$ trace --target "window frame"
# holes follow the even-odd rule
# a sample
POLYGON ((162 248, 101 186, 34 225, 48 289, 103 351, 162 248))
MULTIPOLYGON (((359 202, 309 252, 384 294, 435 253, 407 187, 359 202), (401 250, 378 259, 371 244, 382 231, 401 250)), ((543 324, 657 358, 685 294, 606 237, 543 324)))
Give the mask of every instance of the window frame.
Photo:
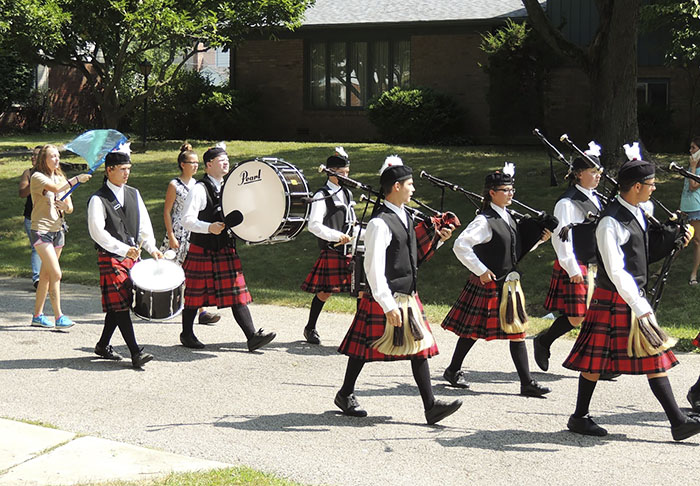
MULTIPOLYGON (((388 76, 388 91, 395 86, 393 72, 395 61, 394 50, 396 44, 400 42, 408 42, 409 56, 410 60, 411 42, 410 36, 396 36, 394 37, 350 38, 340 39, 333 39, 329 37, 304 39, 304 73, 303 77, 304 89, 304 108, 308 110, 327 111, 362 111, 366 110, 370 100, 378 94, 368 92, 372 83, 371 78, 374 72, 373 57, 376 47, 381 42, 388 42, 388 58, 387 62, 388 76), (346 65, 350 64, 352 44, 366 43, 366 63, 364 77, 365 94, 363 94, 362 105, 358 106, 352 106, 351 82, 353 70, 346 69, 344 84, 346 93, 344 106, 334 106, 330 105, 331 95, 331 44, 345 43, 345 57, 346 65), (325 106, 313 106, 312 101, 311 69, 312 65, 311 59, 312 45, 324 43, 325 101, 325 106)), ((409 61, 409 85, 411 76, 410 71, 411 66, 409 61)))

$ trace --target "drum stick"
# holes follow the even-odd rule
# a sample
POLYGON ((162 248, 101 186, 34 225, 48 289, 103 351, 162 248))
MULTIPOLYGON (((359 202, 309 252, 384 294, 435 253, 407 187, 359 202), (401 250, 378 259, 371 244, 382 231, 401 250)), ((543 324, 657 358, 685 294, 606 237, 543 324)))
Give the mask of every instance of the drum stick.
POLYGON ((349 241, 345 243, 337 242, 332 246, 335 247, 336 247, 347 244, 354 240, 355 238, 355 236, 351 236, 349 241))

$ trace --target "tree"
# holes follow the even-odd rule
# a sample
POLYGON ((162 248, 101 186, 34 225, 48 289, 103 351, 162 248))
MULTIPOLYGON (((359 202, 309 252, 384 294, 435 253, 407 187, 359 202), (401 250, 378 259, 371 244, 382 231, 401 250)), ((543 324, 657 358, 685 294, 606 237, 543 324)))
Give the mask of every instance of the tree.
POLYGON ((281 29, 291 29, 299 24, 301 16, 314 0, 95 0, 88 2, 80 0, 0 0, 6 2, 4 20, 10 27, 7 35, 26 58, 36 63, 51 66, 67 66, 77 69, 84 75, 104 126, 116 127, 122 117, 141 105, 144 99, 169 83, 193 55, 211 48, 236 46, 251 31, 272 32, 281 29), (142 91, 126 100, 120 98, 119 88, 126 77, 138 72, 138 66, 146 58, 153 64, 148 92, 142 91))
POLYGON ((665 55, 665 61, 667 65, 685 70, 688 86, 689 98, 687 102, 689 116, 687 137, 688 141, 696 132, 695 124, 697 111, 700 105, 700 0, 685 1, 667 0, 656 0, 642 7, 641 14, 641 26, 643 31, 647 32, 660 33, 669 38, 665 55))
POLYGON ((599 23, 596 33, 588 46, 582 48, 569 41, 555 28, 547 17, 538 0, 521 0, 527 11, 530 24, 542 37, 546 43, 560 55, 582 68, 590 80, 591 92, 591 134, 604 148, 602 163, 608 167, 614 166, 623 153, 621 145, 639 139, 636 90, 637 76, 637 45, 641 0, 594 0, 599 16, 599 23))

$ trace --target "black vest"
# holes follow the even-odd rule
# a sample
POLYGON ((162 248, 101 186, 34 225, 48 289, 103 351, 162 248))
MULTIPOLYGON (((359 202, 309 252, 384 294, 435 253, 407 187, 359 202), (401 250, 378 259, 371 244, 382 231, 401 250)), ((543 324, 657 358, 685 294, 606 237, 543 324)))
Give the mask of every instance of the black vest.
MULTIPOLYGON (((627 272, 632 275, 639 289, 643 289, 647 283, 648 277, 648 236, 647 231, 642 228, 634 215, 616 199, 609 203, 602 213, 601 218, 608 216, 613 217, 629 232, 630 236, 627 242, 621 246, 624 256, 624 267, 627 272)), ((604 265, 600 265, 597 276, 597 285, 602 288, 612 291, 617 291, 615 286, 610 279, 606 272, 604 265)), ((603 261, 600 257, 600 252, 597 252, 599 261, 603 261)))
POLYGON ((490 270, 494 273, 499 281, 506 277, 508 273, 515 270, 520 252, 521 241, 518 232, 490 206, 480 212, 486 219, 492 231, 492 237, 490 241, 485 243, 474 246, 474 252, 482 263, 490 270))
MULTIPOLYGON (((94 193, 88 201, 93 197, 99 197, 105 209, 105 230, 116 239, 123 243, 133 246, 137 246, 140 224, 140 216, 138 204, 138 190, 127 185, 124 186, 124 204, 120 205, 115 195, 109 187, 105 183, 99 190, 94 193)), ((96 248, 111 254, 102 248, 98 244, 94 244, 96 248)))
POLYGON ((31 195, 32 194, 28 195, 25 202, 24 213, 24 217, 27 219, 31 219, 31 215, 33 208, 33 203, 31 195))
MULTIPOLYGON (((595 222, 590 221, 577 224, 571 228, 570 235, 572 241, 574 253, 578 261, 585 264, 597 263, 595 232, 596 226, 595 222)), ((595 215, 600 214, 600 209, 584 194, 574 186, 570 186, 557 200, 568 199, 586 216, 589 212, 595 215)), ((558 237, 558 235, 553 235, 553 237, 558 237)))
MULTIPOLYGON (((326 207, 326 213, 323 219, 323 225, 346 234, 349 232, 349 226, 347 222, 347 212, 351 210, 350 203, 352 200, 352 195, 349 190, 345 188, 341 188, 347 199, 348 205, 337 206, 334 200, 330 195, 330 188, 324 185, 317 193, 321 193, 326 197, 325 201, 326 207)), ((318 245, 321 250, 328 249, 332 249, 337 251, 341 248, 334 247, 335 242, 329 242, 320 238, 317 238, 318 245)))
MULTIPOLYGON (((211 223, 224 221, 224 217, 221 205, 221 195, 210 178, 205 175, 198 183, 204 185, 207 202, 205 208, 198 213, 198 220, 211 223)), ((228 247, 235 247, 235 240, 230 235, 227 228, 218 235, 210 233, 202 233, 190 232, 189 242, 206 249, 216 251, 228 247)))
POLYGON ((374 217, 382 219, 388 226, 392 234, 392 240, 386 250, 386 259, 385 274, 390 291, 406 294, 410 294, 416 290, 417 280, 417 240, 412 218, 407 214, 408 227, 406 229, 397 214, 383 204, 377 211, 374 217))

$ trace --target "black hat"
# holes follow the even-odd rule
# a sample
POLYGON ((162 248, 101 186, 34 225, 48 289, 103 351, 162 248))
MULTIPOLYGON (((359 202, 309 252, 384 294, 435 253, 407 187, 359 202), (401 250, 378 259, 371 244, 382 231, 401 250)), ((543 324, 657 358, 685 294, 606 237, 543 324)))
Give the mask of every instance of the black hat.
POLYGON ((347 154, 342 147, 336 147, 334 155, 332 155, 327 159, 326 163, 326 167, 331 169, 336 168, 343 168, 348 167, 350 162, 347 154))
POLYGON ((221 147, 216 146, 216 147, 209 148, 203 155, 203 161, 205 164, 210 161, 214 159, 220 155, 226 153, 225 149, 221 147))
POLYGON ((412 178, 412 170, 410 167, 403 165, 402 161, 397 155, 387 157, 380 171, 380 185, 383 187, 412 178))
POLYGON ((572 170, 576 171, 577 170, 585 170, 597 167, 588 159, 592 160, 598 165, 596 166, 600 167, 600 161, 598 157, 594 155, 588 155, 588 158, 582 157, 576 157, 573 161, 572 166, 572 170))
POLYGON ((109 167, 127 164, 131 164, 130 155, 124 152, 109 152, 105 157, 105 167, 109 167))
POLYGON ((655 167, 652 163, 639 159, 635 159, 623 163, 618 172, 618 183, 622 184, 632 182, 641 182, 655 177, 655 167))
POLYGON ((505 162, 503 170, 498 170, 494 172, 487 175, 485 179, 484 186, 489 189, 504 185, 513 185, 515 181, 514 175, 515 169, 515 165, 509 162, 505 162))

